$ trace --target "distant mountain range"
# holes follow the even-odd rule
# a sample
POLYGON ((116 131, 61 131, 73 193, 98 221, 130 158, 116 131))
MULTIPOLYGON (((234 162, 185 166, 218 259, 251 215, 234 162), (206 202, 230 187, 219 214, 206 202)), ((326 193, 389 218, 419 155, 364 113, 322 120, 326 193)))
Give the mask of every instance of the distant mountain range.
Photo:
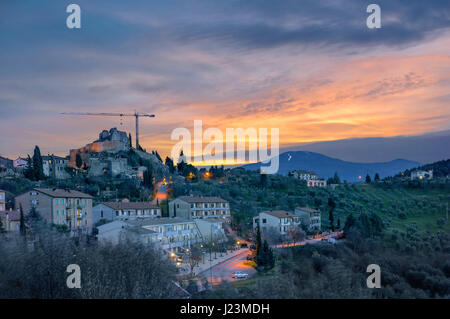
MULTIPOLYGON (((336 171, 342 181, 346 180, 350 182, 360 181, 359 176, 364 180, 367 173, 373 178, 377 172, 381 178, 388 176, 392 176, 404 170, 420 166, 418 162, 411 161, 402 159, 398 159, 386 162, 366 163, 350 162, 330 157, 317 153, 305 151, 288 151, 279 155, 279 174, 286 175, 293 170, 304 170, 313 171, 321 177, 326 179, 333 176, 336 171)), ((242 166, 244 168, 250 170, 258 170, 262 163, 253 163, 242 166)))
POLYGON ((450 158, 450 130, 435 132, 420 135, 385 137, 363 138, 357 138, 341 140, 319 142, 304 144, 290 145, 280 150, 280 153, 287 151, 304 151, 315 152, 347 161, 358 162, 386 162, 398 158, 404 158, 424 164, 426 164, 450 158))

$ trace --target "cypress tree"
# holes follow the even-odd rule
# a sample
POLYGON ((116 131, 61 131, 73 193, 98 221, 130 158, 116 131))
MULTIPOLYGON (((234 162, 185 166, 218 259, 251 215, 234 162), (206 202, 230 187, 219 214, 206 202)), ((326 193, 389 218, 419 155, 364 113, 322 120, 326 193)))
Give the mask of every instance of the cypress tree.
POLYGON ((22 204, 20 204, 20 234, 24 236, 26 235, 26 231, 24 217, 23 211, 22 204))
POLYGON ((41 153, 39 147, 36 145, 34 149, 33 162, 33 168, 35 180, 39 181, 40 180, 44 179, 45 176, 43 172, 43 163, 41 153))

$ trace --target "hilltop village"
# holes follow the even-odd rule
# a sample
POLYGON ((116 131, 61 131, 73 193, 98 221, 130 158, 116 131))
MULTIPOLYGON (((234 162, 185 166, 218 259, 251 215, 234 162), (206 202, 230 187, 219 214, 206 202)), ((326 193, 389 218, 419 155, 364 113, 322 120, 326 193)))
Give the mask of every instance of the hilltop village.
MULTIPOLYGON (((449 232, 448 211, 444 205, 449 199, 449 161, 443 161, 400 172, 396 175, 382 178, 377 174, 369 176, 357 183, 341 181, 338 172, 326 180, 316 173, 305 169, 293 170, 286 175, 267 175, 240 167, 230 169, 223 166, 199 168, 185 162, 182 152, 177 163, 169 156, 163 160, 156 150, 148 151, 139 146, 133 147, 131 134, 112 128, 99 133, 98 139, 79 148, 70 150, 67 156, 43 155, 37 145, 32 155, 19 157, 13 160, 2 157, 0 163, 0 234, 8 239, 19 236, 32 246, 57 234, 71 241, 82 242, 92 249, 122 249, 124 244, 155 248, 160 259, 173 271, 167 278, 172 278, 170 293, 182 298, 201 296, 212 297, 225 291, 237 293, 237 297, 257 297, 238 283, 247 281, 251 285, 260 285, 262 278, 284 280, 284 272, 291 273, 308 267, 319 272, 316 263, 324 263, 332 267, 351 260, 345 247, 359 253, 375 240, 405 252, 424 249, 423 243, 449 232), (311 264, 298 264, 302 260, 310 260, 311 264), (237 284, 232 290, 228 285, 230 281, 237 284), (317 254, 324 254, 320 262, 317 254)), ((294 283, 292 294, 296 296, 314 296, 312 290, 301 290, 302 283, 294 283)), ((127 254, 133 254, 138 248, 126 248, 127 254)), ((444 294, 444 290, 433 288, 434 293, 444 294)), ((335 292, 332 287, 327 289, 330 296, 335 292)), ((348 296, 357 296, 352 292, 347 290, 348 296)), ((323 268, 325 272, 332 272, 330 268, 323 268)), ((447 266, 438 264, 439 270, 447 266)), ((386 295, 395 293, 386 290, 386 295)))

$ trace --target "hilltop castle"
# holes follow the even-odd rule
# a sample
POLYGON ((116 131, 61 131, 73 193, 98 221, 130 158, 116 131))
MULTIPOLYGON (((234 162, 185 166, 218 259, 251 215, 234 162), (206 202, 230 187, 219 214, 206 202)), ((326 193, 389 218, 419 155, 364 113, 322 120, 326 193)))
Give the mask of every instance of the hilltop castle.
POLYGON ((96 153, 100 153, 106 151, 111 152, 115 152, 124 151, 128 150, 131 146, 126 132, 120 131, 116 128, 112 128, 109 130, 104 130, 99 134, 99 138, 93 142, 86 145, 78 149, 70 149, 70 156, 69 165, 76 168, 76 158, 77 154, 80 154, 82 161, 88 165, 89 165, 89 160, 90 154, 96 153))

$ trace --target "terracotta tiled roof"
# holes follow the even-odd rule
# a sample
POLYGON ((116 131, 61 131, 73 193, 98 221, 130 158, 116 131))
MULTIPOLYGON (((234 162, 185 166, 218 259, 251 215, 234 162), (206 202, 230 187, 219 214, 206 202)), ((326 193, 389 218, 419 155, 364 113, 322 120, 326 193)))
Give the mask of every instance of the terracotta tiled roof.
POLYGON ((320 210, 310 208, 306 207, 296 207, 296 210, 301 210, 307 212, 313 213, 316 212, 320 212, 320 210))
POLYGON ((132 209, 140 209, 138 210, 147 209, 159 209, 159 207, 155 205, 150 202, 103 202, 102 204, 111 208, 115 210, 132 209))
POLYGON ((294 214, 283 210, 275 210, 273 211, 265 211, 261 213, 263 213, 271 215, 278 218, 292 217, 296 217, 298 216, 294 214))
POLYGON ((92 196, 88 194, 84 193, 74 190, 70 190, 51 188, 35 188, 33 189, 37 191, 52 197, 65 198, 92 198, 92 196))
POLYGON ((187 196, 183 196, 176 198, 182 200, 189 203, 227 203, 229 202, 219 197, 205 197, 199 196, 201 197, 187 196))

